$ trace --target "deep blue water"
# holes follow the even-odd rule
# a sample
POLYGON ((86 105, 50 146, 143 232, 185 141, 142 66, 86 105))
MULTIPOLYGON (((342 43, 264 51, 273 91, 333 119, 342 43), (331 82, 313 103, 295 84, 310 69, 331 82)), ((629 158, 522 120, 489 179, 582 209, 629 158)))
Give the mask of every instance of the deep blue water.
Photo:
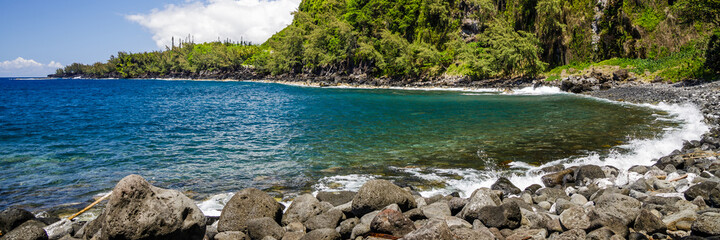
POLYGON ((651 138, 677 123, 656 120, 667 113, 645 108, 615 104, 567 94, 531 96, 432 91, 339 89, 309 88, 266 83, 138 80, 16 80, 0 79, 0 209, 12 205, 35 209, 88 200, 91 195, 110 190, 119 179, 131 173, 140 174, 157 186, 180 189, 192 198, 201 199, 209 194, 239 190, 246 187, 274 189, 278 192, 307 191, 322 176, 367 173, 402 178, 402 174, 393 167, 412 167, 488 169, 507 168, 509 162, 524 162, 534 164, 596 152, 607 152, 614 146, 635 138, 651 138))

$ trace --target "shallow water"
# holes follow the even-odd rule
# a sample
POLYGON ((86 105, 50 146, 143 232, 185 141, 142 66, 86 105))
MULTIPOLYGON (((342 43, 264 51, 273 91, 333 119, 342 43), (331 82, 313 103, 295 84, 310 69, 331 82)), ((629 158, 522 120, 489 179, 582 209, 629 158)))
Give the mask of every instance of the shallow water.
POLYGON ((140 174, 157 186, 178 189, 195 199, 203 199, 212 194, 235 191, 247 187, 266 189, 281 198, 297 192, 339 188, 367 177, 393 178, 400 184, 410 184, 432 189, 448 188, 452 181, 470 180, 465 172, 523 173, 530 167, 562 159, 575 159, 626 153, 633 150, 621 147, 635 141, 658 139, 672 129, 681 129, 684 120, 661 109, 627 104, 620 104, 567 94, 517 95, 471 92, 312 88, 263 83, 138 80, 0 80, 0 209, 12 205, 36 209, 88 200, 92 195, 107 191, 121 178, 132 173, 140 174))

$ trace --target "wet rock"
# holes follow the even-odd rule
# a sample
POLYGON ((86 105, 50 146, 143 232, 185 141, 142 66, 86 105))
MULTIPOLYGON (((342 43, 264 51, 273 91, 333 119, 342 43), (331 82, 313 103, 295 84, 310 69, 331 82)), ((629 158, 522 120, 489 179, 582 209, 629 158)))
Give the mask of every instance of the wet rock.
MULTIPOLYGON (((486 206, 481 209, 477 218, 487 227, 508 228, 515 228, 519 227, 522 217, 520 209, 515 201, 510 203, 499 206, 486 206)), ((474 218, 465 218, 465 220, 470 221, 474 220, 474 218)))
POLYGON ((541 179, 544 185, 549 188, 563 184, 566 175, 573 175, 575 171, 574 168, 571 168, 542 176, 541 179))
POLYGON ((390 209, 385 209, 378 214, 372 221, 370 225, 370 229, 372 232, 383 233, 389 234, 397 237, 401 237, 406 234, 416 229, 414 224, 411 220, 407 218, 400 212, 390 209))
POLYGON ((575 182, 580 183, 586 184, 588 182, 592 180, 600 178, 604 178, 606 177, 605 173, 602 169, 601 167, 594 165, 585 165, 577 168, 574 175, 575 182))
POLYGON ((503 196, 516 195, 518 194, 522 191, 517 187, 508 179, 504 177, 500 177, 495 183, 491 185, 491 189, 494 190, 499 190, 503 192, 503 196))
POLYGON ((576 229, 572 229, 561 234, 556 238, 553 240, 568 240, 585 239, 586 237, 586 233, 584 230, 576 229))
POLYGON ((343 221, 342 221, 336 229, 336 231, 340 234, 343 239, 346 239, 350 237, 352 233, 353 228, 358 224, 361 222, 358 218, 351 218, 343 221))
POLYGON ((666 226, 660 218, 646 209, 642 209, 635 220, 634 226, 633 227, 636 231, 640 231, 648 234, 652 234, 658 232, 665 232, 666 226))
POLYGON ((386 206, 395 203, 404 211, 417 207, 413 196, 410 193, 386 180, 370 180, 363 185, 353 199, 352 204, 352 211, 357 217, 373 211, 381 209, 386 206))
POLYGON ((271 236, 276 239, 281 239, 286 231, 276 222, 276 220, 268 217, 259 218, 251 219, 247 221, 247 232, 250 238, 254 240, 258 239, 262 239, 267 236, 271 236))
POLYGON ((301 240, 339 240, 341 236, 334 229, 328 228, 324 228, 326 229, 319 229, 309 232, 302 237, 301 240))
POLYGON ((316 198, 320 201, 328 202, 332 204, 333 206, 337 206, 350 202, 354 197, 356 193, 357 192, 347 191, 342 191, 328 192, 320 191, 316 196, 316 198))
POLYGON ((5 234, 0 237, 0 239, 5 240, 47 240, 48 236, 43 228, 45 224, 35 220, 27 220, 21 224, 5 234))
POLYGON ((338 210, 331 210, 309 218, 303 225, 310 231, 318 229, 327 228, 335 228, 343 217, 343 213, 338 210))
POLYGON ((402 238, 408 240, 454 240, 453 234, 450 229, 447 225, 445 221, 441 219, 430 219, 426 224, 419 228, 409 233, 402 238))
POLYGON ((460 217, 468 221, 471 221, 479 218, 480 212, 482 207, 489 206, 498 206, 502 203, 499 197, 491 190, 487 188, 480 188, 475 190, 469 199, 468 202, 460 213, 459 212, 460 217))
POLYGON ((326 210, 321 202, 310 194, 304 194, 295 198, 291 204, 282 216, 282 224, 286 225, 292 222, 305 222, 311 217, 318 215, 326 210))
POLYGON ((218 223, 218 232, 231 231, 245 231, 247 227, 246 222, 251 219, 258 218, 268 217, 278 222, 280 222, 282 215, 282 206, 266 193, 255 188, 247 188, 238 192, 231 198, 223 209, 218 223))
POLYGON ((36 217, 28 211, 22 209, 14 208, 9 208, 0 212, 0 231, 4 233, 8 233, 13 229, 19 226, 23 223, 36 217))
POLYGON ((62 221, 58 221, 52 224, 45 227, 44 228, 48 236, 48 239, 54 240, 70 234, 73 232, 73 222, 70 222, 72 221, 65 219, 60 220, 62 221))
POLYGON ((565 229, 570 229, 570 230, 574 229, 587 230, 590 226, 590 219, 587 215, 582 207, 575 206, 568 209, 564 211, 560 215, 560 222, 565 229))
MULTIPOLYGON (((100 230, 100 239, 201 239, 205 236, 206 218, 193 201, 178 191, 158 188, 151 185, 139 175, 129 175, 118 182, 109 198, 103 213, 93 221, 100 230)), ((86 238, 95 236, 98 232, 85 232, 86 238)))
POLYGON ((448 206, 447 202, 443 201, 439 201, 426 206, 420 208, 423 214, 426 218, 443 218, 451 215, 451 211, 449 206, 448 206))
POLYGON ((692 230, 693 234, 701 236, 715 236, 720 235, 720 213, 712 212, 706 212, 702 213, 692 225, 692 230))

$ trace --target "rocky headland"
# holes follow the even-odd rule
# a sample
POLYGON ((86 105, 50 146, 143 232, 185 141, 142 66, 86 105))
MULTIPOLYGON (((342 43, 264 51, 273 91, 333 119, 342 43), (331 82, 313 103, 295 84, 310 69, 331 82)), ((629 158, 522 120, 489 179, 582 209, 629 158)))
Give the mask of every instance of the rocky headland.
POLYGON ((661 157, 651 166, 634 166, 628 169, 592 165, 572 166, 554 165, 542 169, 542 181, 521 190, 506 178, 500 178, 489 188, 479 188, 465 199, 457 193, 424 197, 409 188, 402 188, 386 180, 370 180, 356 192, 322 192, 297 196, 287 208, 262 190, 250 188, 239 191, 229 200, 219 217, 205 217, 193 201, 178 191, 154 187, 139 175, 129 175, 118 182, 101 214, 92 221, 67 220, 14 208, 6 209, 0 214, 1 239, 278 239, 408 239, 697 239, 720 239, 720 103, 720 83, 640 83, 619 73, 573 76, 553 82, 524 80, 510 86, 555 85, 566 91, 614 100, 642 103, 692 103, 700 107, 711 130, 699 140, 688 142, 668 156, 661 157))

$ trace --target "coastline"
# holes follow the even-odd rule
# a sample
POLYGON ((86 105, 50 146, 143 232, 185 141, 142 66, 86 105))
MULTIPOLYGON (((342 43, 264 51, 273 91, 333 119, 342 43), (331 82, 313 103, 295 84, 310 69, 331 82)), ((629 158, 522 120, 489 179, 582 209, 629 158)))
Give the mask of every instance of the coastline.
MULTIPOLYGON (((581 95, 612 101, 627 102, 638 104, 656 104, 663 102, 674 104, 680 104, 691 103, 698 107, 710 129, 709 131, 703 134, 702 139, 686 143, 679 149, 673 149, 671 154, 658 158, 660 159, 655 165, 661 164, 666 167, 668 163, 662 163, 663 159, 671 159, 691 154, 697 150, 705 147, 707 142, 716 140, 719 125, 720 107, 717 103, 720 98, 720 82, 708 83, 696 86, 675 86, 667 84, 661 84, 647 83, 639 84, 634 82, 628 83, 624 83, 618 82, 614 87, 608 90, 586 92, 581 95)), ((649 170, 643 173, 632 171, 633 167, 629 169, 618 169, 613 167, 616 181, 608 181, 607 178, 593 178, 589 185, 594 185, 602 190, 611 189, 621 190, 624 188, 631 188, 633 184, 641 179, 656 178, 652 181, 669 181, 683 176, 683 174, 694 174, 694 176, 685 178, 689 179, 684 187, 676 190, 673 185, 673 191, 669 192, 662 192, 658 195, 649 191, 645 192, 635 191, 645 194, 645 196, 636 194, 633 196, 632 189, 627 192, 620 192, 619 195, 629 196, 634 199, 641 197, 653 197, 671 198, 681 196, 683 199, 687 193, 683 194, 678 190, 686 190, 692 186, 701 185, 701 183, 717 179, 717 174, 713 172, 708 168, 704 169, 696 174, 688 171, 680 172, 677 170, 684 171, 679 169, 664 169, 659 167, 656 169, 665 172, 665 175, 649 170), (622 176, 627 179, 624 185, 618 183, 617 179, 622 176), (706 172, 710 172, 710 177, 701 175, 706 172), (658 178, 664 175, 663 179, 658 178), (597 185, 605 184, 601 187, 597 185)), ((504 88, 479 88, 465 87, 435 86, 406 87, 394 86, 357 85, 345 84, 338 84, 335 86, 329 86, 320 82, 313 82, 269 80, 255 80, 251 82, 257 82, 274 83, 308 87, 360 88, 367 89, 392 89, 415 90, 435 90, 456 91, 479 92, 505 92, 504 88)), ((523 196, 525 192, 531 196, 530 205, 542 208, 547 212, 552 212, 552 210, 557 210, 559 198, 557 198, 553 201, 535 201, 534 198, 541 196, 531 192, 527 189, 518 196, 517 194, 496 194, 504 199, 513 199, 512 195, 518 197, 523 200, 528 200, 523 196), (546 204, 540 204, 540 202, 545 202, 552 203, 548 209, 545 209, 546 204)), ((577 186, 576 184, 565 186, 564 180, 561 186, 568 196, 577 194, 583 187, 588 188, 587 186, 577 186)), ((574 169, 573 179, 577 181, 578 173, 578 169, 588 168, 595 165, 573 165, 570 164, 562 166, 564 170, 574 169)), ((526 83, 520 86, 529 87, 534 87, 549 86, 556 87, 562 84, 561 82, 537 82, 533 83, 526 83)), ((467 202, 465 206, 474 199, 472 196, 455 196, 451 194, 442 196, 439 198, 445 198, 448 203, 457 198, 462 199, 467 202)), ((549 237, 551 232, 558 233, 557 235, 561 235, 570 230, 556 229, 552 230, 546 227, 545 230, 545 235, 549 237)), ((438 197, 434 196, 414 196, 415 200, 419 202, 421 198, 427 203, 438 197)), ((679 230, 677 229, 672 231, 679 236, 692 234, 691 229, 684 229, 679 230)), ((543 169, 543 176, 554 174, 565 170, 551 172, 556 169, 543 169)), ((718 158, 709 157, 711 163, 718 165, 718 158)), ((698 205, 694 199, 684 199, 681 201, 686 201, 698 205)), ((499 236, 491 228, 485 228, 496 237, 499 236)), ((518 230, 514 228, 507 228, 499 227, 494 228, 498 231, 505 229, 518 230)), ((612 235, 624 235, 611 228, 612 235)), ((601 170, 605 172, 613 172, 612 168, 602 168, 601 170)), ((552 220, 554 215, 559 218, 562 214, 556 211, 557 215, 549 214, 552 220)), ((607 230, 608 226, 600 226, 593 230, 603 229, 607 230)), ((231 201, 232 195, 228 195, 223 201, 231 201)), ((207 81, 236 81, 234 80, 217 80, 207 79, 207 81)), ((191 80, 189 79, 156 79, 159 80, 191 80)), ((710 151, 718 152, 718 146, 716 146, 710 151)), ((473 230, 484 229, 481 227, 472 227, 473 230)), ((631 233, 625 230, 625 238, 631 233)), ((592 211, 586 211, 586 215, 591 215, 592 211)), ((613 190, 610 194, 618 194, 617 191, 613 190)), ((292 208, 292 204, 288 203, 286 207, 292 208)), ((508 181, 510 186, 514 186, 512 181, 508 181)), ((590 200, 592 196, 587 196, 585 200, 590 200)), ((705 212, 695 215, 697 220, 697 218, 705 212)), ((646 170, 653 166, 645 166, 646 170)), ((667 237, 671 234, 664 233, 667 237)), ((710 163, 708 167, 714 166, 710 163)), ((432 218, 427 216, 426 220, 432 218)), ((710 199, 703 199, 707 202, 710 199)), ((716 209, 713 206, 709 209, 716 209)), ((217 217, 210 218, 217 220, 217 217)), ((461 216, 461 219, 468 219, 461 216)), ((499 181, 492 185, 497 185, 499 181)), ((497 193, 498 189, 493 189, 497 193)), ((321 193, 317 192, 316 196, 321 193)), ((591 231, 587 231, 588 235, 591 231)), ((652 234, 645 234, 649 236, 652 234)))

